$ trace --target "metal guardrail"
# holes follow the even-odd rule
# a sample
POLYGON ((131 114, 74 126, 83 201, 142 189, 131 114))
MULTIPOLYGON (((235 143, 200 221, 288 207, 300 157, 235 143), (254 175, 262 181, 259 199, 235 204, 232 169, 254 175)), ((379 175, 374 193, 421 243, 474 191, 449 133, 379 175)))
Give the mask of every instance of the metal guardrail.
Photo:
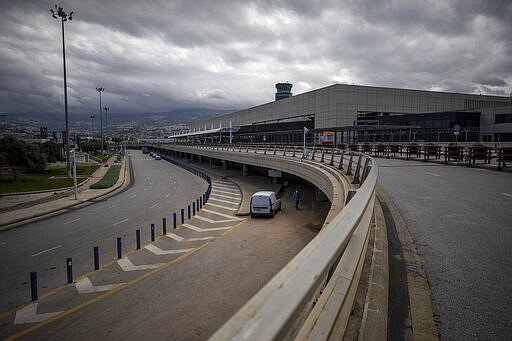
MULTIPOLYGON (((326 223, 316 237, 211 337, 211 340, 270 340, 288 338, 318 340, 343 336, 353 304, 365 256, 374 204, 378 172, 378 167, 370 157, 357 152, 351 152, 335 149, 313 149, 305 160, 300 147, 284 146, 265 148, 260 146, 192 145, 173 145, 180 151, 197 152, 201 150, 218 151, 220 157, 227 152, 264 154, 271 158, 275 156, 288 161, 297 162, 297 167, 315 167, 320 166, 334 174, 353 175, 352 183, 360 185, 353 198, 326 223)), ((344 203, 332 203, 342 207, 344 203)))

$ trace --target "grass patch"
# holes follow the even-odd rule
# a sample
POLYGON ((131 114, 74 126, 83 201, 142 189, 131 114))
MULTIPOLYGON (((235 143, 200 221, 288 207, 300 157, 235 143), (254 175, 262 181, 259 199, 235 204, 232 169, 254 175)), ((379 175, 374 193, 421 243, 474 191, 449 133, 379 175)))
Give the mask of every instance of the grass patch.
POLYGON ((120 165, 112 165, 108 170, 102 179, 96 183, 90 186, 91 189, 100 189, 109 188, 113 186, 117 181, 118 180, 121 167, 120 165))
MULTIPOLYGON (((72 187, 74 185, 73 178, 64 178, 67 174, 67 168, 60 168, 37 172, 25 173, 20 175, 21 183, 14 183, 11 175, 4 174, 0 175, 0 194, 29 192, 47 190, 56 190, 68 187, 72 187)), ((77 167, 77 176, 90 176, 100 167, 96 165, 92 166, 77 167)), ((79 184, 83 179, 78 179, 79 184)))
POLYGON ((104 163, 110 159, 110 157, 114 154, 98 154, 93 156, 97 157, 96 158, 100 159, 102 163, 104 163))

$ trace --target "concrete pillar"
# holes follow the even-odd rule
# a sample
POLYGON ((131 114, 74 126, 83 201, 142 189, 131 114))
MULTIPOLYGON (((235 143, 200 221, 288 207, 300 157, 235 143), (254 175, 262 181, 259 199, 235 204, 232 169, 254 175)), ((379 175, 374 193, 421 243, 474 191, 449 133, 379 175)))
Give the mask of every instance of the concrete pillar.
POLYGON ((243 164, 243 176, 248 176, 249 174, 249 165, 245 164, 243 164))
POLYGON ((222 160, 223 170, 228 170, 228 161, 226 160, 222 160))
POLYGON ((201 155, 198 155, 198 159, 199 163, 202 163, 203 162, 202 157, 201 155))
POLYGON ((214 159, 213 158, 209 158, 209 163, 211 168, 212 167, 213 169, 214 163, 214 159))

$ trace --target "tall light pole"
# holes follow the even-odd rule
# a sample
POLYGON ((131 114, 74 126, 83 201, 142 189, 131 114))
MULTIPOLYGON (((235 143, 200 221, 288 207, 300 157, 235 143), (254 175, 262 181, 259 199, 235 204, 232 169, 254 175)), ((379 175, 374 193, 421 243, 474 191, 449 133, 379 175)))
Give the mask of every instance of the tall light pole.
POLYGON ((108 115, 109 107, 104 107, 106 117, 105 122, 105 132, 107 135, 108 127, 108 115))
POLYGON ((94 120, 95 116, 94 115, 90 115, 91 123, 91 137, 95 136, 94 135, 94 120))
POLYGON ((102 113, 101 94, 105 89, 102 87, 96 87, 96 91, 99 92, 99 96, 100 102, 99 102, 100 120, 100 130, 101 148, 101 154, 103 154, 103 149, 104 151, 103 144, 103 126, 102 113))
POLYGON ((62 7, 55 6, 56 13, 53 9, 50 9, 53 18, 57 19, 61 18, 62 34, 62 42, 63 60, 64 82, 64 90, 65 112, 65 127, 66 131, 65 146, 66 153, 67 167, 68 178, 72 177, 71 176, 70 150, 69 137, 68 112, 67 89, 66 65, 65 52, 65 42, 64 23, 68 20, 72 20, 73 11, 68 14, 64 11, 62 7))

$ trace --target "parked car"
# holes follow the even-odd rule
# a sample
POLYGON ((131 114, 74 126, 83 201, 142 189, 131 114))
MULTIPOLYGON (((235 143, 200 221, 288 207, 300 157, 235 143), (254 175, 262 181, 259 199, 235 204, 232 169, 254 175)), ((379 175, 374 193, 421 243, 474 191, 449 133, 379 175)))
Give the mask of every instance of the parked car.
POLYGON ((155 160, 161 160, 161 156, 157 154, 154 156, 155 160))
POLYGON ((281 200, 275 192, 271 191, 260 191, 253 194, 251 198, 250 211, 251 217, 258 216, 260 215, 273 217, 277 211, 281 210, 281 200))

